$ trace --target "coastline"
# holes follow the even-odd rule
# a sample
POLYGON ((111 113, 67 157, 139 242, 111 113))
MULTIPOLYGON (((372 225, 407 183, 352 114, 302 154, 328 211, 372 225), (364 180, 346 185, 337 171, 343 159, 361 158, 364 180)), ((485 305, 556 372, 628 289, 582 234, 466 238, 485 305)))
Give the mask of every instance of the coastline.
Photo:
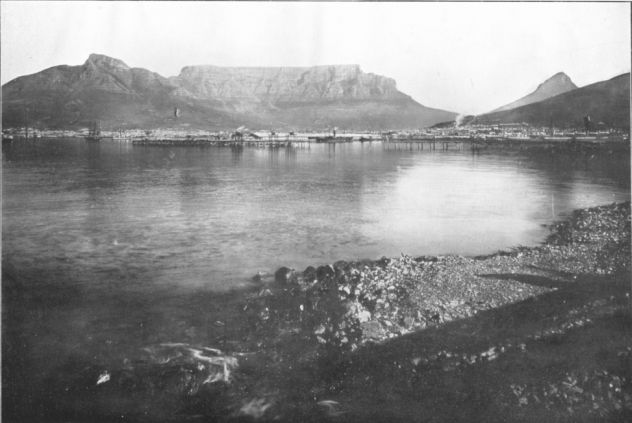
POLYGON ((400 257, 352 262, 340 261, 317 268, 310 266, 301 273, 283 266, 275 272, 275 284, 265 288, 266 296, 290 293, 294 298, 305 292, 305 304, 314 293, 332 296, 345 303, 347 314, 361 323, 378 321, 383 330, 377 330, 374 324, 361 325, 365 328, 360 342, 374 341, 378 342, 419 329, 424 329, 440 323, 469 317, 480 311, 523 300, 552 291, 570 275, 610 275, 614 273, 629 272, 629 221, 622 221, 622 216, 631 214, 629 202, 574 211, 570 217, 551 226, 551 233, 539 247, 520 247, 483 256, 468 257, 457 255, 411 257, 404 254, 400 257))
MULTIPOLYGON (((345 311, 344 318, 359 321, 362 335, 357 337, 356 344, 348 340, 335 346, 344 349, 344 344, 354 351, 358 344, 377 342, 458 319, 468 318, 480 311, 491 309, 554 291, 572 275, 608 275, 630 271, 629 222, 621 216, 630 215, 630 202, 574 211, 570 217, 551 226, 551 235, 538 247, 520 247, 483 256, 468 257, 452 255, 412 257, 408 256, 351 262, 340 261, 316 268, 311 265, 301 273, 283 266, 276 271, 274 284, 269 283, 254 299, 250 299, 249 309, 272 308, 265 298, 288 295, 286 312, 293 308, 300 309, 299 316, 319 309, 314 303, 326 298, 328 303, 341 302, 345 311), (322 297, 315 301, 314 296, 322 297)), ((346 334, 330 325, 324 331, 322 327, 315 328, 321 343, 328 343, 343 339, 346 334)), ((329 315, 332 310, 321 310, 329 315)))
MULTIPOLYGON (((627 419, 632 411, 632 326, 630 295, 630 202, 576 210, 569 218, 551 225, 551 233, 540 246, 520 248, 479 257, 448 256, 384 258, 376 261, 342 262, 298 272, 282 267, 275 273, 276 282, 249 299, 245 309, 258 335, 265 334, 265 343, 258 346, 268 360, 276 361, 263 373, 270 376, 270 369, 289 377, 287 369, 302 369, 314 377, 306 391, 334 403, 315 402, 314 409, 299 411, 280 406, 285 400, 268 400, 264 403, 294 415, 289 420, 315 414, 341 420, 337 412, 346 413, 342 421, 361 421, 374 418, 386 421, 409 421, 412 415, 386 414, 377 404, 393 394, 402 402, 401 410, 409 409, 413 397, 424 405, 417 411, 433 409, 431 421, 488 421, 527 420, 553 412, 564 422, 582 414, 589 418, 627 419), (472 397, 483 385, 495 393, 486 399, 496 414, 483 413, 472 397), (595 358, 594 332, 621 336, 595 358), (583 363, 551 370, 552 364, 569 359, 561 354, 575 351, 583 363), (536 358, 530 357, 531 347, 540 350, 536 358), (507 377, 497 376, 499 362, 507 377), (462 409, 456 413, 453 403, 460 403, 462 409), (606 367, 599 357, 608 356, 606 367), (418 398, 419 390, 424 391, 424 399, 418 398), (499 387, 496 376, 506 384, 499 387), (464 380, 474 386, 463 387, 464 380)), ((260 382, 254 392, 272 392, 274 386, 260 382)), ((278 375, 269 379, 281 383, 278 375)))
POLYGON ((121 421, 158 422, 257 421, 408 422, 533 421, 537 419, 562 421, 627 420, 632 416, 632 306, 630 302, 630 202, 577 210, 565 220, 555 223, 542 245, 474 257, 455 255, 387 258, 331 264, 299 272, 281 267, 271 282, 265 278, 254 288, 231 300, 207 297, 193 304, 207 320, 204 344, 188 336, 156 339, 139 350, 129 349, 124 357, 96 358, 84 351, 61 368, 52 369, 39 393, 41 401, 30 409, 18 409, 22 398, 17 398, 15 413, 33 413, 31 421, 121 421), (222 311, 222 321, 208 320, 208 316, 222 311))

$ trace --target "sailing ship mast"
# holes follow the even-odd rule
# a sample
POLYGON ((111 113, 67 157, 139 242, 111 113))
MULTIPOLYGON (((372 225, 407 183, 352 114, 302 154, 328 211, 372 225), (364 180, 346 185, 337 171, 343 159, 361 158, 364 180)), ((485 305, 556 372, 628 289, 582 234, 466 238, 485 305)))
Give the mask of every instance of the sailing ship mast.
POLYGON ((26 108, 24 110, 24 119, 25 125, 24 129, 25 133, 25 139, 28 140, 29 136, 29 132, 28 127, 29 123, 28 122, 28 114, 29 110, 30 109, 26 108))
POLYGON ((88 135, 86 138, 87 141, 100 141, 101 137, 101 133, 100 124, 96 121, 91 124, 88 135))

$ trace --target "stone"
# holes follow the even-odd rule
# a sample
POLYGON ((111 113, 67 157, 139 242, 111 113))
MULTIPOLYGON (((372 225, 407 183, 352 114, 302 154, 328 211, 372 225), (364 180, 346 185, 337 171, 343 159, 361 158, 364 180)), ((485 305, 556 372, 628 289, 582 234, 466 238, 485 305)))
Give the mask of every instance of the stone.
POLYGON ((403 323, 405 327, 409 328, 413 326, 415 322, 413 318, 411 316, 407 316, 403 318, 403 323))
POLYGON ((384 268, 391 264, 392 260, 384 256, 380 259, 376 261, 376 264, 381 267, 384 268))
POLYGON ((280 284, 288 284, 292 282, 295 278, 294 277, 294 270, 286 267, 280 267, 275 273, 275 282, 279 283, 280 284))
POLYGON ((316 275, 318 280, 322 281, 328 278, 333 278, 335 275, 335 269, 330 265, 324 265, 318 267, 316 275))
POLYGON ((243 405, 239 410, 239 414, 251 417, 253 419, 260 419, 272 405, 266 399, 262 398, 257 399, 255 398, 243 405))
POLYGON ((368 322, 371 318, 371 313, 367 310, 365 309, 358 312, 357 317, 359 322, 361 323, 368 322))
POLYGON ((384 330, 379 322, 373 321, 362 322, 360 326, 362 330, 363 336, 367 339, 380 340, 384 338, 386 334, 385 330, 384 330))
POLYGON ((351 293, 351 288, 349 286, 343 285, 339 287, 339 291, 342 292, 346 293, 348 297, 351 293))
POLYGON ((306 282, 312 282, 317 279, 316 278, 316 268, 312 266, 308 266, 303 272, 303 277, 306 282))
POLYGON ((325 326, 321 324, 314 330, 314 334, 319 335, 323 334, 326 330, 325 326))
POLYGON ((335 275, 338 279, 346 274, 349 267, 349 264, 345 261, 341 260, 334 263, 333 266, 335 273, 335 275))

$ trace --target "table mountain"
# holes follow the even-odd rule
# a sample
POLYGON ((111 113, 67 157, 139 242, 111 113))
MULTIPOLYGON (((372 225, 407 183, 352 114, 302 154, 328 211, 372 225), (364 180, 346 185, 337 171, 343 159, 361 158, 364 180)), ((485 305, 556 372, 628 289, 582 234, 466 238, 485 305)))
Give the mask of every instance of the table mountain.
POLYGON ((99 120, 103 128, 158 127, 194 127, 214 129, 228 129, 244 125, 256 128, 301 129, 322 129, 335 126, 347 129, 419 128, 454 118, 456 113, 425 107, 397 89, 394 79, 363 72, 358 65, 341 65, 306 67, 249 67, 186 66, 178 76, 167 78, 143 68, 131 68, 120 60, 102 55, 92 54, 84 64, 79 66, 56 66, 34 74, 17 78, 2 86, 4 127, 24 126, 26 121, 31 126, 54 128, 86 127, 92 121, 99 120), (177 107, 180 114, 176 117, 174 111, 177 107))

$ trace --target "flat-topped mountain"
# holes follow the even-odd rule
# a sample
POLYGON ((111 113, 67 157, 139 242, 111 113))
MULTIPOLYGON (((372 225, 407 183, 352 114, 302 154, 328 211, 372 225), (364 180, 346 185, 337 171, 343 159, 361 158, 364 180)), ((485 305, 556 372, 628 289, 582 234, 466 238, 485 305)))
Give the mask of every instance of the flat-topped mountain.
POLYGON ((185 66, 178 76, 167 78, 142 68, 131 68, 121 60, 93 53, 84 64, 79 66, 56 66, 34 74, 16 78, 3 86, 3 127, 26 125, 53 128, 67 128, 87 126, 91 121, 99 120, 104 128, 193 126, 205 128, 228 129, 243 125, 260 128, 319 129, 335 126, 347 129, 380 129, 424 127, 456 117, 455 113, 425 107, 397 89, 394 79, 365 72, 357 65, 341 65, 306 67, 241 67, 185 66), (177 107, 179 115, 173 113, 177 107))
POLYGON ((191 94, 199 98, 219 98, 237 101, 245 99, 277 103, 298 102, 300 103, 327 100, 354 99, 352 100, 403 99, 408 97, 397 90, 395 81, 390 78, 363 72, 358 65, 335 65, 333 66, 261 68, 202 66, 191 66, 183 68, 179 76, 170 78, 173 83, 185 89, 191 94))
POLYGON ((478 116, 474 119, 474 123, 510 123, 523 122, 539 126, 546 126, 584 128, 584 116, 589 116, 592 122, 596 124, 602 122, 605 127, 629 129, 630 125, 630 73, 626 73, 605 81, 595 83, 560 94, 542 101, 504 111, 494 112, 478 116))
POLYGON ((544 100, 569 91, 576 89, 577 87, 565 73, 559 72, 548 79, 539 85, 536 90, 526 96, 519 99, 513 102, 493 110, 491 113, 512 109, 544 100))

